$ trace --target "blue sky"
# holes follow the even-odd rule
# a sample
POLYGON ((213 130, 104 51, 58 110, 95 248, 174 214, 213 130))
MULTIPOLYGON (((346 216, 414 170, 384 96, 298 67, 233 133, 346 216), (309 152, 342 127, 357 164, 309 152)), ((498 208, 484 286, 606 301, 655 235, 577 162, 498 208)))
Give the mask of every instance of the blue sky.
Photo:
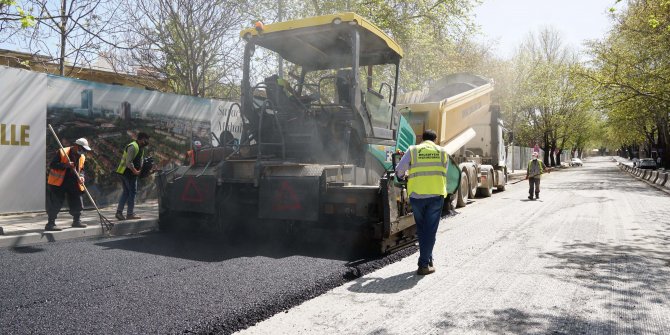
MULTIPOLYGON (((507 58, 511 57, 517 47, 531 31, 536 32, 547 26, 552 26, 559 31, 565 44, 570 45, 577 51, 583 51, 582 41, 590 39, 602 38, 612 26, 608 12, 616 0, 483 0, 483 4, 475 9, 475 22, 480 25, 486 40, 497 40, 497 55, 507 58)), ((621 4, 615 8, 620 9, 621 4)))

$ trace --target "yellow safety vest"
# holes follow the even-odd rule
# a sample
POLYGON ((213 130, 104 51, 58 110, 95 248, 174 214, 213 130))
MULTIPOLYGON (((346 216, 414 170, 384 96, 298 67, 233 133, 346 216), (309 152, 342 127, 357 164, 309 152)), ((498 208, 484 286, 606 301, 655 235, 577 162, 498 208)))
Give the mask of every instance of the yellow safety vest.
MULTIPOLYGON (((126 164, 127 154, 127 150, 128 146, 133 146, 135 150, 135 157, 132 157, 131 160, 135 159, 139 153, 139 146, 137 142, 133 141, 125 147, 127 149, 124 149, 121 161, 119 165, 116 170, 117 173, 122 174, 124 173, 127 167, 126 164)), ((141 160, 143 160, 143 155, 144 153, 142 152, 141 160)))
MULTIPOLYGON (((49 172, 48 181, 47 181, 49 185, 60 186, 63 184, 65 175, 66 173, 66 169, 50 169, 49 172)), ((67 164, 68 162, 68 157, 71 147, 67 147, 59 150, 60 158, 60 162, 67 164)), ((85 161, 85 157, 82 153, 79 158, 78 167, 78 172, 81 172, 84 166, 85 161)), ((84 192, 84 186, 78 183, 79 189, 84 192)))
POLYGON ((442 147, 438 146, 431 141, 425 141, 418 145, 410 147, 409 152, 411 156, 407 187, 410 195, 413 193, 428 195, 438 195, 447 196, 447 166, 448 156, 442 147))

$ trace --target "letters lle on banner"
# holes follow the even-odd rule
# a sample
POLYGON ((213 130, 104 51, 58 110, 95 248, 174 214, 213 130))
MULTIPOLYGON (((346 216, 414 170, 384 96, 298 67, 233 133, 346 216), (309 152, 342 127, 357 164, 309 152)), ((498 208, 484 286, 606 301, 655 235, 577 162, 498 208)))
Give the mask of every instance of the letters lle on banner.
POLYGON ((6 124, 2 123, 0 126, 0 145, 7 146, 29 146, 29 135, 30 125, 26 125, 6 124))

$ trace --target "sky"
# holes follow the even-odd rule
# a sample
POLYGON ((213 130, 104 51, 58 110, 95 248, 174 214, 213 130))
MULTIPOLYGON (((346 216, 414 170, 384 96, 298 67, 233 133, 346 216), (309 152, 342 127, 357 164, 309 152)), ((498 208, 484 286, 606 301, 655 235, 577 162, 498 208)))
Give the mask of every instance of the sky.
POLYGON ((511 58, 515 50, 531 31, 536 33, 543 28, 548 26, 556 28, 559 32, 565 44, 580 52, 584 51, 583 40, 602 38, 612 26, 608 12, 616 0, 483 0, 482 4, 474 10, 476 23, 480 26, 484 35, 483 39, 497 41, 496 54, 504 58, 511 58))

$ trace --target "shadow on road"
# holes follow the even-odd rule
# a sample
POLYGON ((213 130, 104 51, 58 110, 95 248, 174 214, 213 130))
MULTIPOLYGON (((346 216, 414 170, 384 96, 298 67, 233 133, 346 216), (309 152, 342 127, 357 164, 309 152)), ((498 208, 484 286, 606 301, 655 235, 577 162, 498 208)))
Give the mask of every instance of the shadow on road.
POLYGON ((362 293, 393 294, 413 288, 423 277, 416 275, 416 271, 411 271, 386 278, 372 277, 360 278, 356 279, 352 285, 348 289, 353 292, 362 293))
POLYGON ((612 322, 605 322, 597 320, 584 318, 569 311, 557 311, 558 313, 531 313, 512 308, 507 309, 483 310, 478 312, 465 314, 443 313, 444 320, 432 325, 436 328, 445 331, 455 331, 459 320, 473 320, 467 329, 496 334, 623 334, 639 334, 641 330, 629 325, 617 325, 612 322))

